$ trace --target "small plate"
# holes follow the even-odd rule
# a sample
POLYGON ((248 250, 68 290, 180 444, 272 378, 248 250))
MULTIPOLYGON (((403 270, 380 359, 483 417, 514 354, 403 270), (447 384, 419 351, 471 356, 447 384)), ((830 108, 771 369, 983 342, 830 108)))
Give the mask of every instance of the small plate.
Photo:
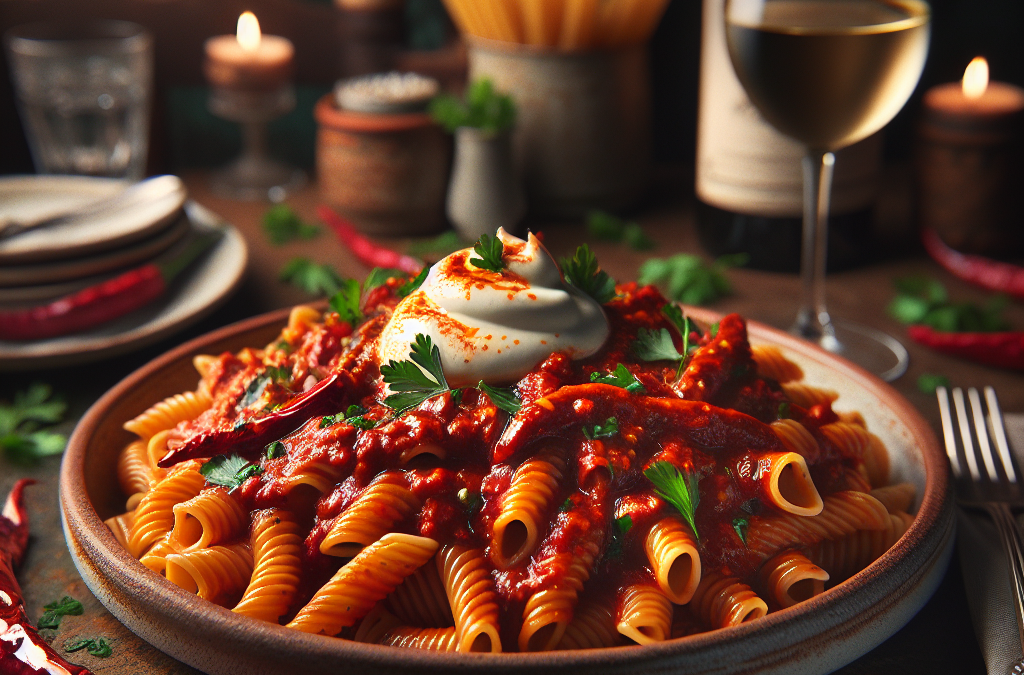
MULTIPOLYGON (((183 186, 181 190, 172 192, 159 199, 117 214, 103 214, 32 230, 0 241, 0 264, 22 264, 81 256, 126 245, 154 234, 174 221, 186 198, 186 192, 183 186)), ((127 184, 123 181, 97 177, 38 175, 0 178, 0 216, 22 219, 58 215, 103 198, 109 197, 124 189, 127 184)))
POLYGON ((125 316, 85 332, 37 341, 21 342, 0 340, 0 371, 27 370, 89 362, 128 352, 159 340, 208 315, 234 291, 240 283, 246 268, 248 253, 244 239, 235 228, 225 223, 209 210, 190 202, 185 208, 194 226, 207 229, 217 227, 224 229, 224 236, 183 278, 175 282, 162 298, 125 316))

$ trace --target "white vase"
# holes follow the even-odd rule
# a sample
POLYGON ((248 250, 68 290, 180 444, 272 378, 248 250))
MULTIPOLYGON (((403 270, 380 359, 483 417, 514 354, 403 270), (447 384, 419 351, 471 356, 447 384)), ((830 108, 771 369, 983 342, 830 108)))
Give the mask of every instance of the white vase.
POLYGON ((521 181, 514 167, 511 146, 510 132, 486 133, 477 128, 461 127, 456 130, 454 163, 446 203, 447 214, 455 229, 467 240, 475 241, 483 234, 493 235, 500 226, 512 234, 519 234, 518 225, 527 210, 521 181))

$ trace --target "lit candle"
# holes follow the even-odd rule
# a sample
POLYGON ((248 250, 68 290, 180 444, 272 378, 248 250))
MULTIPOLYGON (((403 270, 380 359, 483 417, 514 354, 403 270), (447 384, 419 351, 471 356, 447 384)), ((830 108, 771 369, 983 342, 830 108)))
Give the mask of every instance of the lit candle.
POLYGON ((1009 83, 989 81, 988 63, 978 56, 967 66, 962 82, 939 85, 926 92, 923 101, 924 110, 920 126, 917 159, 918 187, 918 213, 922 226, 933 228, 947 244, 961 251, 985 253, 1006 257, 1024 251, 1024 199, 1021 188, 1024 182, 1024 89, 1009 83))
POLYGON ((294 54, 293 44, 287 38, 271 35, 262 35, 255 14, 247 11, 240 16, 237 25, 236 35, 223 35, 210 38, 205 43, 206 59, 204 63, 204 72, 208 81, 215 86, 228 88, 248 90, 270 90, 282 87, 290 81, 294 54))

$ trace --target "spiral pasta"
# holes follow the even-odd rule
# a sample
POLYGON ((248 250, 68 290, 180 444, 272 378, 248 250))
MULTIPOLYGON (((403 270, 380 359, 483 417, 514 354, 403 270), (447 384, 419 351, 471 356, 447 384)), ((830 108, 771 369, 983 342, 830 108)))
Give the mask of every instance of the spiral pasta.
POLYGON ((615 610, 612 602, 603 602, 599 600, 591 600, 580 604, 575 610, 572 621, 567 625, 564 633, 557 646, 558 649, 583 649, 615 646, 620 636, 617 630, 615 610))
POLYGON ((758 373, 761 377, 773 379, 780 383, 786 383, 803 379, 804 375, 800 367, 786 358, 778 347, 773 345, 751 345, 751 351, 752 357, 757 366, 758 373))
POLYGON ((636 584, 625 588, 620 594, 617 627, 619 633, 641 645, 664 641, 670 637, 673 611, 671 601, 656 587, 645 584, 636 584))
POLYGON ((138 559, 155 543, 170 531, 174 523, 173 508, 178 504, 198 495, 205 482, 204 478, 199 472, 200 462, 192 461, 175 466, 168 476, 144 495, 135 511, 135 517, 128 543, 128 550, 138 559))
POLYGON ((494 524, 491 547, 491 559, 500 570, 521 562, 534 550, 539 542, 541 520, 551 506, 565 467, 565 461, 556 453, 548 452, 526 461, 516 470, 509 488, 502 498, 499 514, 494 524))
POLYGON ((423 566, 407 577, 403 581, 387 599, 386 605, 403 624, 424 627, 450 627, 455 623, 448 597, 436 565, 427 564, 423 566))
POLYGON ((124 430, 137 434, 142 440, 147 440, 160 431, 171 429, 180 422, 194 419, 211 406, 212 400, 209 395, 204 392, 185 392, 167 398, 151 407, 144 412, 123 425, 124 430))
POLYGON ((645 542, 645 550, 659 588, 673 603, 684 604, 690 601, 701 576, 701 563, 696 541, 689 527, 676 517, 668 517, 659 521, 650 529, 645 542))
POLYGON ((712 629, 738 625, 764 616, 768 610, 767 604, 746 584, 734 577, 724 576, 716 572, 705 574, 698 586, 690 605, 695 614, 704 625, 712 629))
POLYGON ((786 608, 820 594, 824 591, 824 584, 829 578, 828 573, 813 563, 801 552, 789 550, 778 554, 766 562, 761 571, 760 576, 762 581, 761 585, 767 597, 771 599, 776 606, 786 608))
POLYGON ((560 641, 572 617, 579 593, 589 576, 599 548, 592 540, 583 544, 578 553, 556 554, 556 566, 564 567, 565 571, 558 583, 535 593, 528 599, 523 614, 523 624, 518 637, 519 651, 544 651, 554 649, 560 641))
POLYGON ((209 601, 230 603, 230 599, 241 595, 248 583, 253 569, 253 558, 251 549, 247 543, 238 543, 226 546, 215 546, 208 548, 169 554, 166 558, 166 576, 168 580, 184 589, 197 594, 201 598, 209 601))
POLYGON ((299 533, 300 529, 292 514, 282 509, 270 509, 258 513, 253 519, 251 541, 254 563, 254 569, 242 598, 232 610, 237 613, 275 623, 286 613, 296 594, 300 578, 301 565, 300 560, 302 539, 299 533))
POLYGON ((830 405, 839 398, 838 393, 832 390, 817 387, 797 382, 792 382, 781 385, 783 391, 791 402, 803 408, 810 408, 816 405, 830 405))
POLYGON ((222 487, 203 489, 196 497, 175 505, 173 509, 174 522, 171 537, 174 544, 184 551, 188 551, 204 548, 236 538, 248 527, 250 516, 231 495, 227 489, 222 487))
POLYGON ((491 652, 501 652, 501 644, 498 625, 499 615, 498 598, 483 549, 473 549, 456 545, 446 545, 440 549, 437 559, 437 566, 443 580, 456 625, 458 651, 491 652))
POLYGON ((366 546, 378 540, 396 524, 421 507, 421 502, 402 482, 400 474, 390 473, 383 475, 367 488, 335 521, 320 546, 320 551, 324 554, 341 557, 352 557, 366 546))

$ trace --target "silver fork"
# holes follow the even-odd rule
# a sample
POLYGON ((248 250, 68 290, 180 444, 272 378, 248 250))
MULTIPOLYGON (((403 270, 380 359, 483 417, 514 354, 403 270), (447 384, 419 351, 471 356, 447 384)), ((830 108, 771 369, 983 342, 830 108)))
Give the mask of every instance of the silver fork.
POLYGON ((944 386, 936 388, 947 454, 956 483, 958 502, 962 507, 987 511, 995 523, 1010 567, 1015 599, 1016 620, 1022 649, 1024 651, 1024 542, 1010 507, 1024 507, 1024 490, 1014 467, 996 394, 992 387, 984 387, 985 405, 975 387, 967 390, 971 411, 969 416, 962 388, 953 388, 952 393, 953 406, 951 411, 949 394, 944 386), (958 449, 958 437, 963 451, 964 469, 958 449), (999 461, 998 467, 992 449, 993 441, 999 461), (959 432, 955 431, 954 412, 959 432))

